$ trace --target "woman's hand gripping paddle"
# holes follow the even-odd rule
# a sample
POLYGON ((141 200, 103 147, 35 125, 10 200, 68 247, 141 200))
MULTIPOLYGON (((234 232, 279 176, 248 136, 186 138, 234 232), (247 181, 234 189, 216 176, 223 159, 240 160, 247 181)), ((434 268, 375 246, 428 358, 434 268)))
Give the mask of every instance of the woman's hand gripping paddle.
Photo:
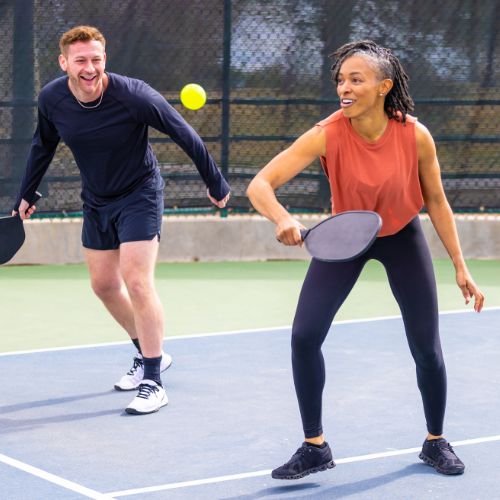
POLYGON ((329 262, 341 262, 353 260, 367 251, 374 242, 382 226, 382 220, 376 212, 368 211, 347 211, 328 218, 309 229, 301 231, 301 235, 307 249, 311 256, 319 260, 329 262))
MULTIPOLYGON (((0 218, 0 265, 5 263, 12 259, 12 258, 22 246, 25 240, 25 234, 23 222, 18 213, 15 215, 0 218)), ((37 192, 31 201, 30 207, 36 203, 40 199, 42 195, 37 192)))

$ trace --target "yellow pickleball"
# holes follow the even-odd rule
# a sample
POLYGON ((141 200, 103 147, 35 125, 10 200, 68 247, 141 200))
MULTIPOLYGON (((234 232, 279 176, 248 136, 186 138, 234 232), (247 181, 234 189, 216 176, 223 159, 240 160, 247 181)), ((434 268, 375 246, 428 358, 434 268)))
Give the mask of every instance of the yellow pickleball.
POLYGON ((204 89, 199 84, 191 83, 184 86, 181 91, 180 96, 181 101, 183 105, 187 108, 191 110, 195 110, 199 109, 205 105, 206 99, 206 93, 204 89))

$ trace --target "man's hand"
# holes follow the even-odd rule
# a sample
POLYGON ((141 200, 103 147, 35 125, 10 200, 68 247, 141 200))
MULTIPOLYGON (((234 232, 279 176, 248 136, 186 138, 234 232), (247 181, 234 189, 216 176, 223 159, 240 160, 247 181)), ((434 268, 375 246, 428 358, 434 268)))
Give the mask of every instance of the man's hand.
POLYGON ((19 211, 19 215, 22 220, 29 219, 32 214, 36 211, 36 207, 37 206, 33 205, 29 208, 29 204, 26 200, 22 199, 18 208, 18 212, 14 211, 12 211, 12 215, 16 215, 19 211))
POLYGON ((207 190, 207 195, 210 200, 213 204, 219 208, 225 208, 230 198, 230 193, 227 194, 223 199, 219 201, 214 198, 210 195, 208 188, 207 190))

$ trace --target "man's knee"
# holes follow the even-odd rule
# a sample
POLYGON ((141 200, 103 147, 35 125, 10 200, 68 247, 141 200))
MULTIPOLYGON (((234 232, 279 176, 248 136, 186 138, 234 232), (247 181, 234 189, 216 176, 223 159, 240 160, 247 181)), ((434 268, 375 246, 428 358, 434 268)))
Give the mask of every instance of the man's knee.
POLYGON ((91 287, 94 292, 101 300, 105 300, 110 298, 120 293, 122 287, 122 283, 118 280, 101 277, 96 277, 91 279, 91 287))
POLYGON ((143 276, 139 274, 133 274, 124 277, 128 292, 130 296, 133 301, 142 300, 149 298, 154 292, 154 285, 148 277, 143 276))

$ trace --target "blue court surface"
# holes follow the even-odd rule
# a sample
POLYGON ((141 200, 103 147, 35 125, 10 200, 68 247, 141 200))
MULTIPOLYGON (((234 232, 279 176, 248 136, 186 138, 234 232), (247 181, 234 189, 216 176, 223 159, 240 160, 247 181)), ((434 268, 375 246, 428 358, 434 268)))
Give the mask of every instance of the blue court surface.
POLYGON ((414 365, 407 348, 401 318, 335 323, 323 348, 327 366, 327 383, 324 395, 324 427, 338 467, 295 481, 277 481, 270 478, 270 470, 286 461, 303 440, 291 373, 289 328, 167 339, 165 347, 175 360, 163 377, 170 403, 158 413, 145 416, 128 416, 123 410, 135 394, 112 391, 113 383, 130 367, 133 351, 131 343, 0 355, 0 365, 3 378, 0 412, 0 498, 11 500, 101 498, 166 499, 279 499, 283 498, 416 499, 500 499, 498 460, 500 456, 500 308, 476 313, 468 312, 441 314, 441 333, 449 380, 446 435, 466 465, 465 475, 451 478, 437 474, 417 458, 426 433, 414 365))

